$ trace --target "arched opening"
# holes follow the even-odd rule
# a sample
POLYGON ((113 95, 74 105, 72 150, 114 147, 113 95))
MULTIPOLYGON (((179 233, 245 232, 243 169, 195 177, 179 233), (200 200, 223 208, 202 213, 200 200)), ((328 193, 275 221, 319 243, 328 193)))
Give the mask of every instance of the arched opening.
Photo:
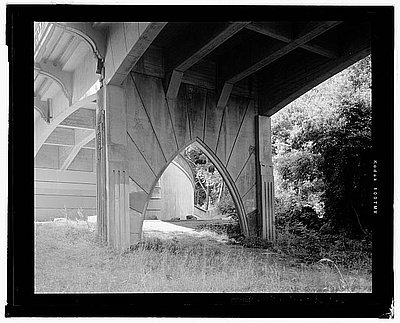
MULTIPOLYGON (((215 171, 220 175, 223 181, 224 185, 228 191, 233 201, 241 230, 244 235, 248 235, 248 226, 244 207, 238 191, 234 182, 225 167, 211 149, 203 142, 198 138, 197 138, 186 143, 184 148, 176 152, 169 161, 158 174, 152 184, 151 189, 143 208, 140 232, 142 232, 143 224, 144 220, 154 218, 154 213, 158 211, 158 209, 154 208, 154 200, 156 200, 161 190, 162 180, 163 175, 169 172, 173 173, 175 171, 171 170, 171 166, 185 172, 189 176, 187 169, 182 163, 190 163, 182 156, 186 149, 189 147, 199 150, 206 156, 211 164, 215 167, 215 171)), ((193 210, 192 214, 186 214, 181 212, 179 219, 185 219, 193 217, 196 217, 195 211, 194 194, 194 186, 193 189, 193 196, 191 197, 191 201, 193 210)), ((185 202, 182 207, 187 209, 188 205, 185 202)), ((172 210, 163 210, 169 212, 172 210)))

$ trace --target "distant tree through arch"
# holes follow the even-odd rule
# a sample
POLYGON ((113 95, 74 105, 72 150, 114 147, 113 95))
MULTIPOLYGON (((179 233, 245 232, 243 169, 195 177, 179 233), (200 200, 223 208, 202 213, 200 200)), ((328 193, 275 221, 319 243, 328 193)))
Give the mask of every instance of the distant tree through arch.
MULTIPOLYGON (((248 234, 248 226, 245 209, 236 186, 233 180, 224 166, 212 150, 203 142, 199 138, 195 138, 195 139, 188 142, 184 145, 184 148, 176 152, 169 161, 168 161, 157 175, 157 176, 153 182, 148 196, 142 212, 142 219, 144 220, 145 216, 151 196, 158 182, 162 175, 175 158, 185 150, 188 146, 193 146, 201 150, 209 159, 215 167, 220 174, 232 197, 236 210, 241 230, 245 235, 248 234)), ((143 226, 143 220, 141 224, 143 226)))

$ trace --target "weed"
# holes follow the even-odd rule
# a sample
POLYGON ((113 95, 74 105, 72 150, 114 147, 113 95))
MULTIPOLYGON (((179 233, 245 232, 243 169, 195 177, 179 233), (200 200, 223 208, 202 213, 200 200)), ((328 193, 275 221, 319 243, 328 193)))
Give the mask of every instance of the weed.
MULTIPOLYGON (((36 226, 35 273, 35 293, 126 292, 338 292, 348 291, 355 292, 371 292, 371 276, 361 272, 354 273, 344 272, 340 268, 339 280, 337 270, 333 271, 331 267, 322 265, 325 261, 313 265, 299 264, 266 249, 246 248, 240 245, 228 245, 193 237, 162 239, 149 236, 125 252, 117 252, 97 243, 94 227, 88 227, 81 221, 69 221, 36 226), (348 283, 344 288, 342 280, 348 283)), ((260 242, 254 241, 253 246, 260 242)))

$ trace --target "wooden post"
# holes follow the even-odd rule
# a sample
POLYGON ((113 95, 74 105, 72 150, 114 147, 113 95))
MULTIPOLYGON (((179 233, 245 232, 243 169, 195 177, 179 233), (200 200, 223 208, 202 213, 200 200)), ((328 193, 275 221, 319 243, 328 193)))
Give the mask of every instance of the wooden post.
POLYGON ((276 237, 275 230, 274 197, 274 183, 272 157, 271 134, 271 121, 270 117, 261 116, 257 116, 257 169, 258 167, 257 185, 258 207, 260 215, 260 221, 259 225, 261 230, 261 238, 272 242, 276 237))
POLYGON ((129 188, 127 150, 126 102, 123 88, 117 86, 109 85, 102 88, 98 93, 99 109, 97 117, 97 132, 96 136, 97 144, 97 184, 98 202, 97 206, 98 210, 98 227, 99 237, 110 246, 118 250, 129 248, 130 242, 129 188))

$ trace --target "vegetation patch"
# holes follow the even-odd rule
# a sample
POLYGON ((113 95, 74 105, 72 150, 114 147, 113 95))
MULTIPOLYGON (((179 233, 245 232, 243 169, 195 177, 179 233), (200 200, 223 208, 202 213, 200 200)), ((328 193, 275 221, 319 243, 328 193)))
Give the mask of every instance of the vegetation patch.
POLYGON ((240 245, 232 245, 212 242, 192 236, 182 237, 178 239, 162 239, 146 236, 144 240, 125 252, 117 252, 102 245, 96 240, 95 228, 84 222, 68 221, 64 223, 55 223, 36 225, 35 270, 35 293, 63 293, 166 292, 345 292, 371 292, 371 275, 363 271, 356 272, 342 271, 327 261, 319 262, 310 265, 298 263, 289 258, 265 249, 244 248, 240 245))
POLYGON ((372 271, 372 241, 370 235, 361 240, 348 237, 342 234, 327 234, 314 230, 305 228, 301 223, 289 223, 283 226, 277 226, 277 239, 274 243, 255 237, 244 237, 240 231, 240 227, 238 222, 232 223, 216 223, 203 225, 199 225, 195 230, 208 230, 220 234, 226 234, 232 244, 239 244, 247 248, 256 248, 265 249, 273 253, 289 257, 294 261, 308 265, 317 263, 323 259, 328 259, 344 270, 356 272, 363 272, 370 275, 372 271))
POLYGON ((198 231, 201 231, 206 230, 214 232, 218 234, 224 234, 228 236, 230 238, 236 238, 242 235, 238 222, 234 221, 216 221, 210 222, 212 221, 208 222, 210 223, 200 224, 194 228, 198 231))

